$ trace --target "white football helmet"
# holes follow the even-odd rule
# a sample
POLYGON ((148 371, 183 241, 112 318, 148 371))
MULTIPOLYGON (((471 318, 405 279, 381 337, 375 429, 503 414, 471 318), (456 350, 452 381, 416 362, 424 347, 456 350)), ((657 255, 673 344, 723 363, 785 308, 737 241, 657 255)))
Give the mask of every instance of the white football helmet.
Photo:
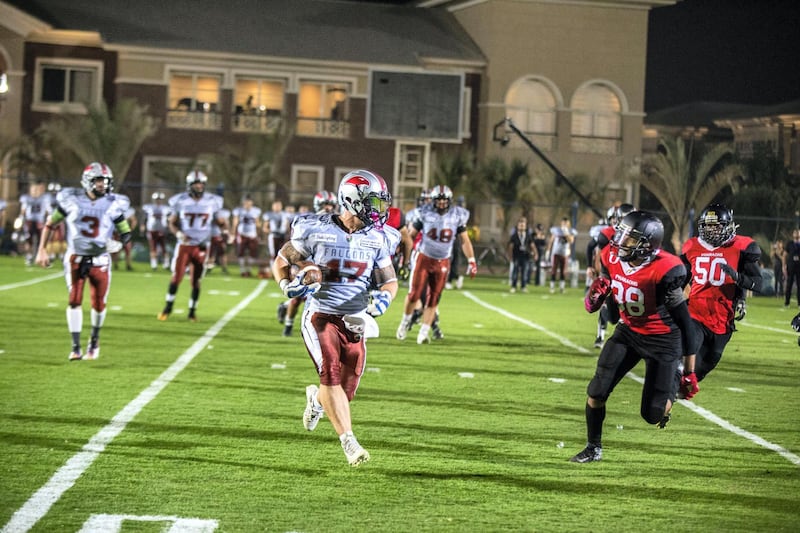
POLYGON ((165 198, 165 194, 162 192, 154 192, 151 197, 153 201, 162 200, 166 199, 165 198))
POLYGON ((437 185, 431 189, 430 195, 434 206, 440 213, 443 213, 449 209, 452 204, 453 196, 452 190, 447 185, 437 185), (446 207, 442 208, 439 203, 440 200, 446 200, 446 207))
POLYGON ((192 170, 187 174, 186 178, 186 182, 187 190, 192 196, 199 197, 204 193, 205 187, 208 181, 208 177, 201 171, 197 170, 192 170), (201 183, 203 184, 203 188, 199 191, 194 188, 194 184, 201 183))
POLYGON ((381 228, 388 215, 388 209, 391 204, 391 195, 383 178, 377 174, 366 170, 357 170, 347 174, 342 178, 338 190, 338 202, 342 209, 346 210, 361 220, 366 227, 373 226, 381 228))
POLYGON ((84 168, 81 178, 81 185, 87 193, 91 193, 95 196, 99 197, 112 192, 113 186, 113 174, 109 166, 103 163, 97 162, 92 162, 84 168), (102 179, 104 183, 104 187, 102 191, 96 190, 96 180, 102 179))
POLYGON ((332 206, 331 212, 336 211, 337 203, 336 195, 329 191, 323 190, 316 193, 313 200, 313 208, 315 213, 319 213, 325 210, 325 206, 332 206))

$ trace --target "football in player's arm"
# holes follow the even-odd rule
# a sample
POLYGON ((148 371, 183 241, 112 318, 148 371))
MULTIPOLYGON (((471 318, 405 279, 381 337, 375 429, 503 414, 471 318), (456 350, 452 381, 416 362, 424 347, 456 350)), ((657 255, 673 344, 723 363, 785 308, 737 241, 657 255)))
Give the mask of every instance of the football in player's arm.
POLYGON ((350 466, 357 466, 370 459, 370 455, 359 443, 353 432, 349 404, 353 399, 363 373, 366 360, 365 339, 376 326, 371 316, 383 315, 396 295, 398 285, 391 257, 395 245, 382 230, 391 200, 385 181, 378 174, 365 170, 356 170, 344 176, 337 191, 341 214, 331 213, 298 217, 292 227, 291 238, 278 252, 272 266, 273 276, 287 297, 292 298, 311 294, 305 305, 302 320, 302 337, 319 377, 319 387, 313 384, 306 387, 306 408, 303 414, 303 425, 309 431, 314 430, 324 413, 328 415, 350 466), (321 282, 314 278, 314 264, 322 274, 321 282), (370 286, 374 279, 379 288, 370 294, 370 286), (292 273, 292 266, 300 269, 296 275, 292 273))

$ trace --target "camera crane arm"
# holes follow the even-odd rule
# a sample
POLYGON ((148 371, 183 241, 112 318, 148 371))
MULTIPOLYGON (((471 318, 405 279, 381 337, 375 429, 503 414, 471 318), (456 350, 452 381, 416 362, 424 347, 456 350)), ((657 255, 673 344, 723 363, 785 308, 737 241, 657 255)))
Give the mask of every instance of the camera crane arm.
POLYGON ((601 219, 606 216, 595 207, 555 165, 546 155, 527 138, 521 130, 519 130, 510 118, 506 117, 495 125, 493 135, 493 140, 500 143, 503 146, 507 145, 510 140, 505 129, 502 136, 498 136, 498 129, 504 127, 509 129, 518 135, 523 142, 538 156, 542 159, 545 164, 553 170, 556 175, 557 183, 561 182, 565 183, 576 196, 601 219))

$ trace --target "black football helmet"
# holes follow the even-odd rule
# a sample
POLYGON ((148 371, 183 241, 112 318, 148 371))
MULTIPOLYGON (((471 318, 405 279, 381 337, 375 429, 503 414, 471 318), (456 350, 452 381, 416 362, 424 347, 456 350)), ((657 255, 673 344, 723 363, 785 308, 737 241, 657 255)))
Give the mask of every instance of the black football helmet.
POLYGON ((641 258, 647 259, 660 249, 664 235, 664 229, 663 224, 658 217, 650 213, 642 211, 633 211, 623 217, 616 227, 615 233, 611 243, 616 249, 618 258, 622 261, 629 262, 641 258))
POLYGON ((798 313, 792 320, 791 325, 795 332, 800 332, 800 313, 798 313))
POLYGON ((702 211, 698 220, 698 232, 701 239, 710 245, 716 247, 723 246, 732 240, 736 235, 737 226, 734 222, 733 217, 733 211, 721 204, 711 204, 702 211))

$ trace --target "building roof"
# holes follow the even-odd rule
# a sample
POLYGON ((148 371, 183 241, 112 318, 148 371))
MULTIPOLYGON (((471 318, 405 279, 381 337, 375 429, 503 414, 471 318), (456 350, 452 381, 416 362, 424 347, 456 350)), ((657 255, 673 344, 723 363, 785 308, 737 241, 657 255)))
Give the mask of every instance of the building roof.
POLYGON ((482 65, 487 61, 479 48, 447 9, 428 9, 379 3, 360 3, 343 0, 1 0, 59 30, 97 31, 105 43, 112 45, 225 53, 390 65, 419 66, 422 59, 482 65))
POLYGON ((713 127, 716 119, 741 113, 757 113, 765 108, 758 106, 717 102, 693 102, 668 108, 647 114, 644 120, 644 125, 677 126, 713 127))
POLYGON ((718 120, 741 120, 753 118, 760 118, 786 116, 800 116, 800 100, 795 100, 771 106, 760 106, 747 110, 743 110, 737 113, 730 113, 717 117, 718 120))

